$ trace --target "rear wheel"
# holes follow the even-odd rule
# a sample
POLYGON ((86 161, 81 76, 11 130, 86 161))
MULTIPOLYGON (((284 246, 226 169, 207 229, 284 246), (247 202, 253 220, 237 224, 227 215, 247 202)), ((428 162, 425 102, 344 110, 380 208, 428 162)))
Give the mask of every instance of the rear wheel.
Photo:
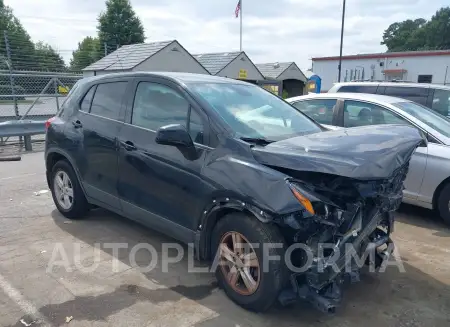
POLYGON ((234 213, 226 216, 219 221, 214 229, 212 237, 212 247, 216 252, 216 261, 218 265, 216 269, 216 276, 220 285, 230 299, 239 305, 249 310, 260 312, 265 311, 276 301, 281 290, 285 286, 287 271, 284 260, 284 255, 286 247, 284 240, 275 226, 262 223, 255 218, 241 213, 234 213))
POLYGON ((437 206, 438 212, 440 216, 446 223, 446 224, 450 225, 450 184, 448 184, 444 186, 444 187, 441 191, 438 198, 437 202, 437 206))
POLYGON ((65 160, 60 160, 53 166, 51 176, 50 185, 54 202, 58 210, 66 217, 72 219, 79 219, 85 216, 89 209, 89 205, 84 195, 77 177, 71 165, 65 160))

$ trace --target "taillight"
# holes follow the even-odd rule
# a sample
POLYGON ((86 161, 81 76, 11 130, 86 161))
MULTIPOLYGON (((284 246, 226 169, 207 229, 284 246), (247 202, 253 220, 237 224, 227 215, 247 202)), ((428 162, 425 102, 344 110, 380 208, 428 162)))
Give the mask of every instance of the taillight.
POLYGON ((48 119, 45 123, 45 129, 47 130, 50 126, 52 122, 56 119, 56 117, 52 117, 48 119))

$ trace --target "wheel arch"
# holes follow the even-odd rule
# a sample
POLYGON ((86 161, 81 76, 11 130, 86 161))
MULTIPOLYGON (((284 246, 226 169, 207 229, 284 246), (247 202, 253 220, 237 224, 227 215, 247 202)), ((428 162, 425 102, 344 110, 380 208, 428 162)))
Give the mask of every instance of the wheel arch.
POLYGON ((66 160, 70 165, 73 169, 83 192, 86 197, 86 193, 82 181, 80 177, 80 174, 76 166, 73 158, 66 152, 62 150, 58 149, 52 149, 46 153, 46 174, 47 182, 50 189, 50 182, 51 172, 53 167, 58 161, 62 160, 66 160))
POLYGON ((437 203, 441 192, 446 185, 450 183, 450 176, 449 176, 440 183, 436 189, 433 195, 432 203, 433 209, 436 209, 437 207, 437 203))
POLYGON ((230 198, 222 198, 213 200, 211 205, 204 211, 197 233, 198 237, 198 259, 207 260, 211 259, 211 234, 219 220, 232 213, 244 213, 254 217, 264 223, 272 222, 272 216, 268 213, 254 205, 238 199, 230 198))

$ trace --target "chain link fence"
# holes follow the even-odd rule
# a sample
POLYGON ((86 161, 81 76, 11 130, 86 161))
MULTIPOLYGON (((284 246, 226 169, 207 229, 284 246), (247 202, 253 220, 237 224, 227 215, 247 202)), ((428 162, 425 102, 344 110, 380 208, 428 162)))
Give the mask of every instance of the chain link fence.
POLYGON ((56 114, 68 92, 73 86, 83 76, 76 74, 51 73, 15 71, 9 72, 0 70, 0 121, 29 119, 40 120, 44 120, 56 114))
MULTIPOLYGON (((15 30, 2 30, 0 34, 0 122, 24 120, 35 120, 44 121, 56 114, 69 91, 78 80, 82 78, 81 72, 70 71, 60 55, 47 45, 41 42, 33 43, 15 30)), ((13 149, 17 146, 22 147, 23 143, 22 136, 4 138, 0 137, 0 155, 7 150, 13 149)), ((37 135, 32 137, 32 141, 44 141, 44 135, 37 135)))
MULTIPOLYGON (((83 77, 79 74, 57 73, 25 71, 5 71, 0 70, 0 122, 15 120, 39 120, 44 121, 53 116, 59 111, 60 107, 69 91, 78 80, 83 77)), ((22 145, 21 137, 11 137, 7 138, 0 138, 0 147, 9 146, 22 145)), ((32 142, 43 141, 45 135, 37 135, 32 137, 32 142)))

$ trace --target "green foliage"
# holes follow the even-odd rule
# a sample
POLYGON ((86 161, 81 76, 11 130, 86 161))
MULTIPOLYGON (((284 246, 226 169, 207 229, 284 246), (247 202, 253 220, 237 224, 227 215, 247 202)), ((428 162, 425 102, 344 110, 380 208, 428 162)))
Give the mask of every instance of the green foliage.
POLYGON ((129 1, 130 0, 106 0, 106 11, 99 15, 97 28, 100 44, 106 44, 108 48, 115 49, 120 46, 137 43, 141 43, 145 41, 144 29, 142 23, 134 11, 129 1))
POLYGON ((392 24, 385 30, 381 44, 386 45, 389 52, 400 51, 434 50, 446 49, 450 49, 450 7, 446 7, 438 10, 434 16, 428 21, 422 18, 411 20, 411 19, 401 22, 397 22, 392 24))
POLYGON ((14 15, 11 9, 0 0, 0 69, 8 69, 10 63, 15 70, 34 70, 57 71, 61 71, 65 69, 65 65, 61 56, 50 46, 41 42, 33 43, 29 35, 20 22, 14 15), (5 32, 6 32, 11 54, 11 62, 7 60, 7 49, 5 41, 5 32))
POLYGON ((4 37, 5 30, 7 34, 12 55, 11 59, 14 69, 30 69, 30 63, 34 62, 35 56, 34 45, 29 35, 25 30, 18 19, 13 14, 12 10, 1 1, 0 8, 0 57, 1 55, 0 69, 8 69, 7 59, 7 52, 4 37))
POLYGON ((39 70, 48 71, 62 71, 67 70, 63 59, 50 45, 46 44, 40 41, 35 44, 35 52, 36 60, 39 66, 39 70))
POLYGON ((70 62, 70 69, 75 71, 79 71, 100 59, 103 54, 100 43, 98 38, 94 38, 87 36, 82 41, 78 43, 78 49, 72 52, 72 58, 70 62))

